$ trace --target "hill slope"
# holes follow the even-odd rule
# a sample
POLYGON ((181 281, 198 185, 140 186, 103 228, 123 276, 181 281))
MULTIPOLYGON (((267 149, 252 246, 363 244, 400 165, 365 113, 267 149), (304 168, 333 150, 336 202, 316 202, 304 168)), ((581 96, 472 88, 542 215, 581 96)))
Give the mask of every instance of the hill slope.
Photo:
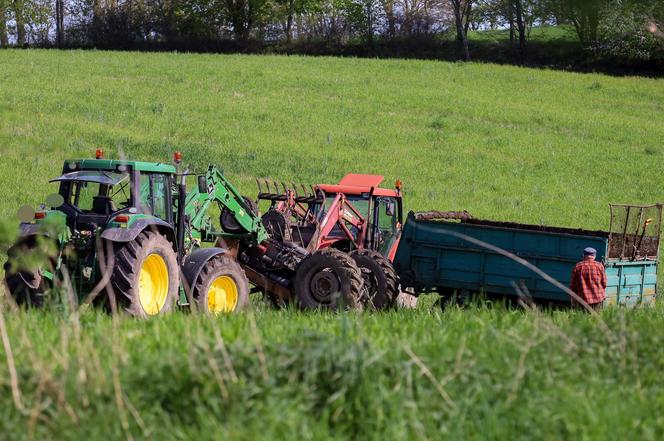
POLYGON ((117 158, 119 149, 128 157, 165 162, 176 148, 183 151, 188 162, 200 170, 210 162, 218 163, 249 196, 256 193, 253 176, 269 176, 289 182, 336 182, 346 171, 383 173, 390 183, 398 177, 404 181, 408 209, 466 209, 478 217, 592 228, 607 228, 609 201, 647 203, 662 200, 664 151, 664 80, 609 77, 476 64, 455 64, 427 61, 392 61, 322 58, 85 52, 0 51, 0 216, 12 216, 21 204, 41 202, 50 188, 45 182, 59 173, 64 157, 90 156, 98 146, 117 158))

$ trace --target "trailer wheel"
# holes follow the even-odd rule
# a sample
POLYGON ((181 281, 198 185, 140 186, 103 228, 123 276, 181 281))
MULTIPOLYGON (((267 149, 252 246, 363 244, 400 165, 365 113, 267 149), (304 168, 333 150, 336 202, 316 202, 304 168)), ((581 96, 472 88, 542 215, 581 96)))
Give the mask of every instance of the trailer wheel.
POLYGON ((30 307, 42 307, 46 296, 53 287, 53 281, 43 276, 43 271, 47 270, 52 273, 55 266, 51 246, 53 241, 41 236, 33 236, 16 244, 7 251, 8 261, 4 264, 5 282, 11 296, 18 305, 30 307), (29 265, 31 260, 37 261, 45 260, 47 264, 36 267, 29 265))
POLYGON ((304 309, 324 309, 335 310, 345 307, 349 309, 361 309, 361 292, 363 285, 362 273, 351 257, 347 254, 334 249, 329 248, 324 250, 317 251, 302 261, 296 272, 293 282, 294 291, 300 307, 304 309))
POLYGON ((176 256, 171 243, 159 233, 151 231, 144 231, 132 241, 117 246, 115 252, 115 263, 112 274, 111 283, 117 303, 132 315, 142 318, 166 314, 172 310, 177 300, 179 285, 179 269, 176 256))
MULTIPOLYGON (((235 234, 239 234, 245 232, 245 230, 237 221, 234 215, 228 208, 224 207, 222 210, 220 217, 220 223, 223 230, 228 233, 235 234)), ((255 215, 258 213, 258 207, 254 201, 249 198, 245 196, 243 198, 245 203, 249 208, 251 213, 255 215)))
POLYGON ((367 305, 377 310, 385 309, 394 305, 399 293, 398 278, 391 262, 379 252, 365 249, 351 251, 350 255, 360 269, 362 274, 364 284, 362 296, 362 302, 367 305))
POLYGON ((231 313, 239 311, 246 307, 249 301, 249 286, 247 278, 242 268, 232 257, 220 255, 212 259, 203 267, 192 288, 193 296, 198 311, 213 314, 231 313))

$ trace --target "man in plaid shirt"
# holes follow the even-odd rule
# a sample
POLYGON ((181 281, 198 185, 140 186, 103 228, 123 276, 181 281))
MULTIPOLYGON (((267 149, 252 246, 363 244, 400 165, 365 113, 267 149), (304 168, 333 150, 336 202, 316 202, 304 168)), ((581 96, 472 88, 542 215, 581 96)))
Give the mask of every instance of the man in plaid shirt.
MULTIPOLYGON (((596 255, 596 249, 589 247, 584 250, 584 258, 582 262, 577 263, 572 273, 570 285, 570 289, 574 292, 589 305, 596 310, 601 308, 602 304, 606 297, 606 292, 607 280, 604 266, 600 263, 595 261, 596 255)), ((576 306, 577 302, 572 298, 572 305, 576 306)))

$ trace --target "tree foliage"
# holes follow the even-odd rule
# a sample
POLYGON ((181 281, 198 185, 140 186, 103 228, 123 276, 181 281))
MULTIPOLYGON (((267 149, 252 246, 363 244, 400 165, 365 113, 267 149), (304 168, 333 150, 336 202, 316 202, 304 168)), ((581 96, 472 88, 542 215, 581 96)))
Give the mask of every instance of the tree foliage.
POLYGON ((370 46, 376 41, 411 39, 415 37, 443 37, 450 40, 456 38, 466 59, 471 59, 473 45, 468 32, 490 29, 509 29, 510 43, 524 57, 529 46, 530 30, 536 25, 568 25, 576 31, 579 42, 593 53, 639 60, 662 59, 664 35, 664 0, 0 0, 0 46, 23 45, 91 46, 117 48, 157 45, 173 47, 183 44, 189 48, 212 43, 227 42, 270 44, 305 44, 313 41, 339 46, 351 41, 370 46))

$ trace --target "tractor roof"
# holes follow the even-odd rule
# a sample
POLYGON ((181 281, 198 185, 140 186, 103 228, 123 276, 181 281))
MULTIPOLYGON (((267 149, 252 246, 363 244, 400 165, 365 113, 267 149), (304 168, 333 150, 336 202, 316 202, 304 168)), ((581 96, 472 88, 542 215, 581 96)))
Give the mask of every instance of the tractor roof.
POLYGON ((385 178, 381 175, 355 174, 350 173, 340 180, 338 185, 352 186, 373 187, 379 187, 385 178))
POLYGON ((370 192, 373 187, 375 196, 381 196, 398 197, 399 193, 394 189, 379 188, 385 177, 379 175, 357 174, 348 174, 337 184, 322 184, 317 187, 327 193, 341 193, 349 195, 358 195, 370 192))
POLYGON ((176 169, 173 165, 165 163, 144 162, 136 161, 115 160, 101 159, 84 159, 82 160, 69 160, 65 161, 65 168, 73 171, 78 170, 117 170, 119 166, 123 165, 135 170, 145 172, 161 173, 172 174, 176 173, 176 169), (75 167, 70 167, 73 163, 75 167))
POLYGON ((48 182, 61 182, 80 181, 85 182, 98 183, 103 185, 114 186, 128 179, 128 174, 121 174, 104 170, 81 170, 78 171, 67 173, 57 178, 51 180, 48 182))

